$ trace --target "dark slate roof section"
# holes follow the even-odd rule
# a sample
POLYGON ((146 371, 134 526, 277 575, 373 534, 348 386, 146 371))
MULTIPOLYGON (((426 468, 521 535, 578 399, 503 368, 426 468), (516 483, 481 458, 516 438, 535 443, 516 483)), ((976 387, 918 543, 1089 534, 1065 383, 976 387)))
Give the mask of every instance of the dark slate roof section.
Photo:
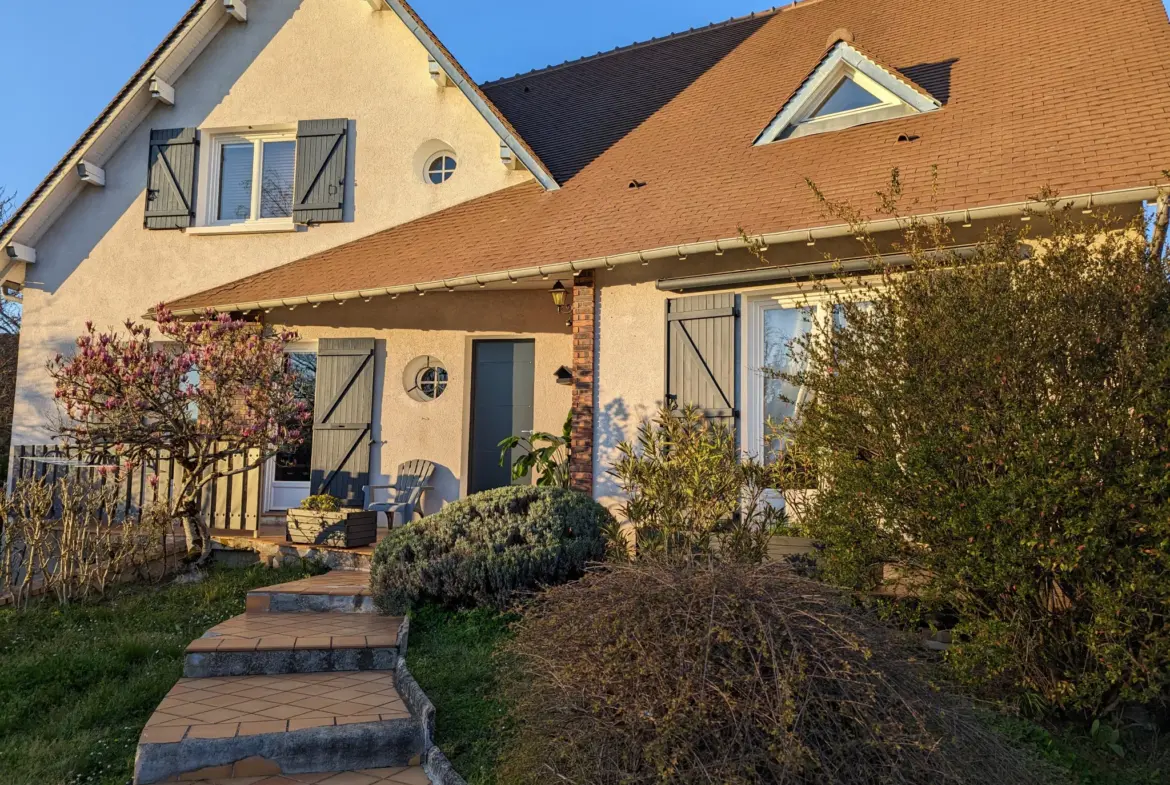
POLYGON ((680 94, 769 20, 774 12, 770 11, 627 47, 575 61, 482 85, 484 92, 540 156, 558 182, 565 183, 680 94))

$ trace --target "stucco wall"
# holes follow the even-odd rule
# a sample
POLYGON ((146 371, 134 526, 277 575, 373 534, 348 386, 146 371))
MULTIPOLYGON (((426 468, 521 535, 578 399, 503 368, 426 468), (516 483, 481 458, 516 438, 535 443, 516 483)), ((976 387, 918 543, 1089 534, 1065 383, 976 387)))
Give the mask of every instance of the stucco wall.
MULTIPOLYGON (((53 410, 45 363, 56 351, 66 351, 88 318, 104 328, 143 314, 151 305, 255 273, 530 178, 529 173, 508 171, 498 159, 499 139, 457 88, 440 89, 428 76, 427 53, 393 12, 376 13, 359 0, 258 0, 250 5, 247 25, 229 23, 176 84, 177 105, 156 108, 105 165, 107 186, 85 190, 37 243, 38 260, 27 273, 14 430, 15 443, 40 443, 50 438, 45 427, 53 410), (286 234, 194 236, 178 231, 149 231, 143 228, 149 129, 197 126, 205 130, 342 117, 351 118, 350 220, 286 234), (447 143, 459 156, 458 174, 440 188, 423 182, 419 151, 435 148, 434 139, 447 143)), ((207 156, 209 146, 205 137, 201 157, 207 156)))
POLYGON ((444 502, 460 498, 466 489, 472 341, 483 338, 531 338, 535 340, 534 429, 559 433, 571 406, 571 386, 555 384, 554 372, 562 365, 572 364, 572 341, 564 316, 554 311, 546 291, 491 291, 376 299, 367 304, 362 301, 273 313, 267 321, 294 329, 305 340, 333 337, 371 337, 375 339, 375 448, 370 472, 375 484, 390 480, 398 464, 419 457, 436 463, 435 490, 426 497, 426 512, 432 513, 444 502), (404 367, 419 355, 430 355, 440 360, 449 372, 448 390, 436 401, 418 402, 407 395, 403 382, 404 367))

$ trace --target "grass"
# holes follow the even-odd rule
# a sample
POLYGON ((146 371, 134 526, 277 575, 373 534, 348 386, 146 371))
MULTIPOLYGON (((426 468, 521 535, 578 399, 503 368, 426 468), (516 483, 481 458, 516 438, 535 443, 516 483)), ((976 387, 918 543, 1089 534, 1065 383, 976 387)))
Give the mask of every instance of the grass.
POLYGON ((181 675, 184 646, 212 626, 244 611, 244 597, 248 589, 303 577, 305 571, 296 567, 277 570, 254 567, 246 569, 213 569, 203 582, 178 585, 120 587, 100 601, 61 607, 48 600, 24 610, 0 609, 0 783, 7 785, 126 785, 131 779, 137 738, 150 714, 181 675))
POLYGON ((1037 755, 1067 775, 1069 783, 1079 785, 1170 785, 1170 739, 1154 732, 1132 728, 1121 730, 1114 737, 1113 730, 1106 722, 1100 725, 1095 735, 1088 730, 1071 723, 1043 725, 1018 717, 995 715, 991 724, 1006 736, 1035 751, 1037 755))
POLYGON ((509 635, 507 617, 490 610, 450 611, 431 606, 412 612, 407 662, 411 672, 436 707, 436 742, 458 772, 472 785, 497 785, 495 768, 507 736, 507 708, 499 693, 497 678, 498 665, 493 652, 509 635))

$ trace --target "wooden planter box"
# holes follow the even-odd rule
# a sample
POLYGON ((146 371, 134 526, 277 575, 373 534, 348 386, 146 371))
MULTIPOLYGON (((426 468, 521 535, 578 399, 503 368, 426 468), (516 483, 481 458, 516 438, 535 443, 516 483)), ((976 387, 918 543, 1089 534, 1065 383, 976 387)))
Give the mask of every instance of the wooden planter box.
POLYGON ((295 543, 320 545, 344 548, 353 548, 367 546, 375 542, 377 535, 377 513, 372 511, 352 511, 324 512, 296 509, 290 509, 287 513, 287 530, 290 541, 295 543))

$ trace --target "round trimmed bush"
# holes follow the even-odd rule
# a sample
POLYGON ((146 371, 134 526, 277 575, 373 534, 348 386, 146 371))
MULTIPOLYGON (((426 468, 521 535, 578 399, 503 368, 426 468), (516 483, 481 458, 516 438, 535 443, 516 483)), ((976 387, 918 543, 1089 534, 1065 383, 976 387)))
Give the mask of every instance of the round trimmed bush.
POLYGON ((489 490, 448 505, 438 513, 391 532, 376 548, 372 569, 372 589, 377 606, 384 612, 398 614, 421 602, 434 602, 449 606, 507 606, 517 594, 581 577, 588 563, 603 560, 606 550, 601 530, 613 520, 609 512, 587 495, 561 488, 522 486, 489 490))

